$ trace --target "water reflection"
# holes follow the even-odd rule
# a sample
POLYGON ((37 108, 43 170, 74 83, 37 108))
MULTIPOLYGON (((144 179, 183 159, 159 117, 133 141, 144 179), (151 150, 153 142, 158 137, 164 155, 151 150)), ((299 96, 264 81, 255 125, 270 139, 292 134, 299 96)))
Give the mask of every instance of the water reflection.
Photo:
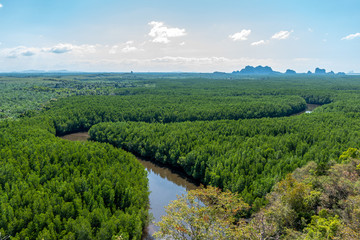
POLYGON ((306 113, 312 113, 312 111, 318 107, 322 106, 318 104, 306 104, 307 106, 305 111, 303 111, 290 115, 291 116, 295 116, 300 115, 306 113))
MULTIPOLYGON (((164 207, 177 198, 177 195, 181 195, 186 193, 187 191, 192 190, 197 188, 197 186, 178 174, 165 167, 159 166, 149 161, 146 161, 139 159, 139 162, 145 167, 148 172, 149 188, 151 192, 149 197, 150 203, 150 211, 154 218, 154 222, 157 222, 161 220, 161 216, 165 215, 165 211, 164 207)), ((143 239, 152 239, 151 235, 159 228, 152 223, 148 226, 147 231, 146 237, 143 239)))
POLYGON ((66 135, 61 137, 63 139, 64 139, 72 141, 87 141, 90 137, 88 133, 89 132, 78 132, 80 133, 75 133, 66 135))
MULTIPOLYGON (((150 207, 149 212, 153 215, 155 223, 161 220, 161 216, 165 215, 165 211, 164 207, 168 205, 171 201, 176 200, 177 196, 184 194, 188 191, 198 188, 195 184, 190 181, 179 174, 165 167, 157 165, 152 162, 138 159, 141 164, 145 167, 148 173, 150 196, 149 195, 150 207)), ((67 135, 60 138, 66 139, 72 141, 87 141, 90 137, 87 132, 76 133, 67 135)), ((144 234, 143 239, 149 240, 150 239, 154 239, 150 236, 159 229, 152 222, 147 228, 144 234)))
POLYGON ((138 158, 139 162, 145 167, 149 174, 154 174, 160 177, 165 180, 167 180, 173 183, 186 189, 187 191, 196 189, 198 187, 188 179, 177 173, 169 169, 170 168, 160 166, 150 161, 146 161, 138 158))

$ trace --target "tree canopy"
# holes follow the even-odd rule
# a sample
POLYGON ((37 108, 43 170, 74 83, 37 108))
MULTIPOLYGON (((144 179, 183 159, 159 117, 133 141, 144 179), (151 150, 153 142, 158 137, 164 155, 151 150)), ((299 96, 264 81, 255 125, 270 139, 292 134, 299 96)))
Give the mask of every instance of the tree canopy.
POLYGON ((266 197, 268 203, 255 214, 246 220, 239 212, 248 206, 234 194, 227 192, 222 192, 218 189, 211 187, 207 189, 194 190, 172 202, 167 208, 167 213, 158 224, 161 228, 154 236, 169 239, 243 239, 241 240, 270 239, 342 239, 346 240, 359 239, 360 235, 360 218, 359 214, 360 206, 360 160, 352 158, 345 153, 341 164, 332 164, 328 169, 321 173, 317 171, 319 165, 312 161, 302 168, 296 169, 293 174, 288 174, 285 179, 276 184, 274 188, 266 197))
MULTIPOLYGON (((345 170, 334 170, 333 158, 339 163, 358 154, 356 150, 343 151, 359 147, 360 83, 358 76, 267 76, 255 77, 203 74, 65 74, 21 75, 17 74, 0 75, 0 234, 15 239, 111 239, 116 237, 126 239, 140 239, 143 228, 148 220, 148 189, 145 170, 128 151, 140 156, 175 167, 204 184, 214 186, 237 193, 249 207, 246 218, 265 206, 272 206, 252 216, 253 221, 261 221, 253 225, 252 236, 275 237, 279 235, 317 237, 336 237, 341 232, 356 239, 358 229, 350 221, 356 222, 358 199, 352 187, 358 184, 350 178, 345 180, 330 174, 329 169, 341 177, 345 170), (308 166, 308 162, 315 162, 310 174, 331 183, 334 178, 333 188, 323 183, 311 180, 311 184, 288 174, 300 167, 308 166), (90 129, 91 138, 99 142, 79 143, 62 140, 54 136, 90 129), (310 114, 291 116, 304 110, 309 103, 322 105, 310 114), (337 213, 331 205, 347 210, 347 216, 337 213), (280 198, 264 197, 271 192, 280 198), (346 191, 346 200, 338 190, 346 191), (320 213, 319 207, 326 209, 320 213)), ((349 176, 355 176, 356 171, 351 172, 349 176)))

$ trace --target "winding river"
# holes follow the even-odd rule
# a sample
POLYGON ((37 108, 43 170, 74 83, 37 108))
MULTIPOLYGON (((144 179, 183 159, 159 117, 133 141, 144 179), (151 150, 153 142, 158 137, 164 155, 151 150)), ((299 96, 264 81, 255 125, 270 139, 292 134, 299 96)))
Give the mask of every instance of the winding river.
MULTIPOLYGON (((159 228, 153 224, 161 220, 161 216, 165 214, 165 211, 164 207, 168 205, 172 201, 176 199, 177 195, 185 194, 188 190, 192 190, 198 187, 188 179, 166 167, 160 166, 152 162, 143 160, 138 158, 138 161, 144 166, 148 173, 149 186, 150 194, 149 198, 150 204, 150 212, 154 218, 153 222, 149 225, 145 231, 143 238, 144 240, 148 240, 153 239, 152 234, 159 228)), ((77 133, 66 135, 61 138, 72 141, 87 141, 90 136, 86 131, 77 133)), ((294 114, 291 116, 299 115, 305 113, 310 113, 316 108, 320 106, 316 104, 307 104, 307 109, 299 113, 294 114)))
MULTIPOLYGON (((175 200, 177 195, 185 194, 188 190, 192 190, 197 188, 197 186, 189 180, 177 173, 165 167, 160 166, 148 161, 143 160, 138 158, 139 162, 144 166, 148 173, 149 186, 150 194, 149 198, 150 204, 150 212, 154 218, 154 222, 160 221, 162 215, 165 215, 165 211, 164 207, 168 205, 171 201, 175 200)), ((77 133, 66 135, 61 138, 72 141, 86 141, 90 138, 87 132, 80 132, 77 133)), ((154 239, 150 236, 158 229, 152 222, 147 228, 143 237, 144 240, 154 239)))
POLYGON ((322 106, 318 104, 306 104, 306 109, 303 111, 290 115, 291 116, 295 116, 300 115, 306 113, 312 113, 312 111, 318 107, 322 106))

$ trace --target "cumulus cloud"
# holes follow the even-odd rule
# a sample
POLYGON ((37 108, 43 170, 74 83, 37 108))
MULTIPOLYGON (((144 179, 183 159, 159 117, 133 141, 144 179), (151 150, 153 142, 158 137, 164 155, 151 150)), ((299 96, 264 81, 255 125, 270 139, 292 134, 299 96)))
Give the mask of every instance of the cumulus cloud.
POLYGON ((281 40, 288 39, 290 35, 293 31, 281 31, 276 33, 272 36, 272 40, 273 39, 281 40))
POLYGON ((31 51, 32 50, 27 50, 27 51, 20 53, 24 56, 31 56, 35 55, 35 52, 31 51))
POLYGON ((94 53, 96 52, 96 45, 80 45, 64 44, 60 43, 52 47, 47 48, 47 47, 42 48, 38 47, 30 47, 20 46, 12 48, 6 48, 1 50, 0 54, 9 58, 15 58, 23 56, 26 57, 30 57, 35 55, 48 53, 61 54, 72 52, 75 54, 94 53))
POLYGON ((247 40, 247 37, 251 34, 251 30, 244 29, 240 32, 238 32, 231 35, 229 35, 229 38, 233 40, 234 41, 242 41, 247 40))
POLYGON ((128 42, 117 45, 112 46, 109 51, 109 54, 114 54, 118 53, 119 48, 121 52, 124 53, 128 53, 138 51, 143 51, 143 49, 139 49, 138 47, 132 46, 134 45, 134 41, 126 41, 128 42))
POLYGON ((96 51, 96 45, 90 45, 86 44, 82 45, 76 45, 65 43, 61 43, 49 48, 42 48, 43 52, 50 52, 56 54, 62 54, 70 52, 73 52, 78 54, 89 53, 95 53, 96 51))
POLYGON ((349 35, 342 38, 341 40, 350 40, 360 37, 360 33, 357 33, 353 34, 349 34, 349 35))
POLYGON ((141 50, 136 47, 134 45, 133 47, 134 41, 128 41, 125 43, 125 47, 123 47, 121 51, 124 53, 134 52, 139 50, 141 50))
POLYGON ((268 41, 263 40, 259 40, 261 41, 257 41, 250 44, 253 46, 263 45, 268 43, 268 41))
POLYGON ((8 58, 16 58, 21 56, 28 57, 32 56, 40 52, 41 50, 37 48, 31 48, 23 46, 17 46, 19 47, 11 48, 6 48, 1 50, 1 55, 3 55, 8 58))
POLYGON ((152 27, 148 35, 153 38, 151 42, 158 43, 165 43, 165 44, 170 42, 170 38, 186 36, 186 30, 184 29, 167 27, 163 22, 159 22, 153 21, 149 23, 148 24, 152 27))
POLYGON ((63 44, 61 43, 55 46, 50 49, 49 48, 49 52, 56 53, 54 54, 59 54, 66 53, 72 51, 74 47, 72 46, 74 45, 68 44, 63 44))
POLYGON ((125 53, 133 52, 138 50, 136 47, 128 45, 127 45, 121 50, 124 54, 125 53))

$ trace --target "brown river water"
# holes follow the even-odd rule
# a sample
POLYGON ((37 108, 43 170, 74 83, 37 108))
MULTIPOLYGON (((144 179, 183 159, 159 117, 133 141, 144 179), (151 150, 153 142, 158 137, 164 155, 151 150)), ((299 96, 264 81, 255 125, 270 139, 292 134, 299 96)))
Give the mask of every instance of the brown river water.
POLYGON ((307 105, 306 110, 290 115, 291 116, 295 116, 300 115, 306 113, 310 113, 315 109, 318 107, 322 106, 321 105, 315 104, 305 104, 307 105))
MULTIPOLYGON (((144 166, 148 173, 149 186, 150 194, 149 199, 150 203, 150 207, 149 212, 153 215, 154 219, 152 223, 146 229, 144 234, 143 239, 147 240, 150 239, 154 239, 150 236, 159 228, 153 224, 160 221, 162 215, 165 215, 165 211, 164 207, 168 205, 172 201, 176 199, 177 195, 181 195, 186 193, 187 191, 192 190, 199 187, 182 175, 163 166, 160 166, 150 161, 144 160, 138 158, 138 161, 144 166)), ((80 132, 62 136, 61 138, 72 141, 87 141, 90 137, 87 132, 80 132)), ((304 111, 291 116, 299 115, 305 113, 310 113, 316 108, 320 106, 316 104, 307 104, 307 109, 304 111)))
MULTIPOLYGON (((171 201, 176 200, 177 195, 185 194, 188 190, 192 190, 198 187, 188 179, 166 167, 160 166, 150 161, 143 160, 138 158, 139 162, 144 166, 148 173, 149 186, 150 194, 149 198, 150 204, 150 212, 154 218, 153 222, 157 222, 161 220, 161 216, 165 215, 165 211, 164 207, 168 205, 171 201)), ((90 138, 87 132, 80 132, 63 136, 61 138, 72 141, 86 141, 90 138)), ((151 222, 145 231, 143 238, 144 240, 153 239, 151 235, 159 228, 152 223, 151 222)))

